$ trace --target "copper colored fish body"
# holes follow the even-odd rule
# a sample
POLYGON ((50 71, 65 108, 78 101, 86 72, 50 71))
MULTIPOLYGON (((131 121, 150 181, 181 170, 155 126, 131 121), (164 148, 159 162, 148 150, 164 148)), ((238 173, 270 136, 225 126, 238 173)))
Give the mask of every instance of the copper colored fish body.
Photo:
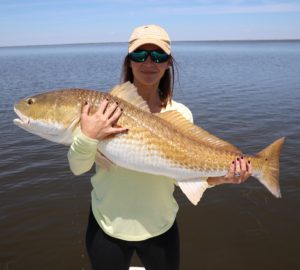
POLYGON ((72 143, 74 135, 78 132, 80 125, 80 118, 82 107, 87 102, 92 105, 91 113, 94 113, 103 99, 108 99, 110 103, 118 102, 123 111, 117 125, 128 128, 128 132, 109 137, 99 142, 98 150, 117 165, 130 169, 147 173, 167 176, 177 180, 179 186, 193 204, 197 204, 208 183, 202 178, 213 176, 221 176, 226 174, 231 162, 238 156, 243 155, 246 160, 251 160, 253 167, 253 176, 259 180, 275 197, 280 197, 279 179, 279 156, 285 138, 278 140, 254 156, 244 155, 233 145, 216 137, 203 129, 189 122, 175 110, 157 114, 151 114, 145 101, 139 96, 135 87, 128 82, 115 87, 110 93, 105 93, 91 90, 73 89, 60 90, 46 93, 23 99, 15 105, 15 111, 20 118, 14 120, 15 124, 30 132, 52 141, 68 145, 72 143))

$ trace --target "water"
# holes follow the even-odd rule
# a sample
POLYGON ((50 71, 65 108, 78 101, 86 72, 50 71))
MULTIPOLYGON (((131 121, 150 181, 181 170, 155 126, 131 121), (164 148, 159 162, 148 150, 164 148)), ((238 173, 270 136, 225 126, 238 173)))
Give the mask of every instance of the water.
MULTIPOLYGON (((246 153, 252 154, 259 151, 276 139, 283 136, 287 137, 281 156, 281 186, 283 199, 276 199, 257 181, 252 179, 242 185, 221 186, 208 190, 198 206, 193 207, 177 189, 176 197, 180 205, 178 219, 181 236, 181 269, 233 270, 238 269, 300 269, 298 251, 300 240, 300 168, 299 164, 300 132, 300 42, 277 42, 186 42, 174 43, 173 49, 178 68, 176 80, 175 99, 185 104, 193 111, 195 122, 216 135, 236 145, 246 153)), ((54 144, 24 131, 11 124, 14 117, 13 105, 19 98, 52 89, 72 87, 106 90, 120 82, 121 65, 127 48, 125 43, 0 48, 1 133, 0 156, 0 270, 29 269, 90 269, 85 249, 84 238, 90 201, 91 186, 89 180, 91 173, 76 177, 70 173, 66 157, 67 147, 54 144)), ((140 264, 135 256, 133 264, 140 264)))

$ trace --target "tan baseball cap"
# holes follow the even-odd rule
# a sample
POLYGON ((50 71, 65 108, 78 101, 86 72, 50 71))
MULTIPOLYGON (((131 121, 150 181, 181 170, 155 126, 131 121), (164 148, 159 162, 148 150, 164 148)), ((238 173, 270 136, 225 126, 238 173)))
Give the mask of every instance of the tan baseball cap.
POLYGON ((139 47, 145 44, 154 44, 158 46, 169 55, 171 52, 171 42, 168 33, 161 27, 157 25, 144 25, 146 26, 142 26, 135 28, 130 37, 128 47, 128 52, 130 53, 137 49, 139 47))

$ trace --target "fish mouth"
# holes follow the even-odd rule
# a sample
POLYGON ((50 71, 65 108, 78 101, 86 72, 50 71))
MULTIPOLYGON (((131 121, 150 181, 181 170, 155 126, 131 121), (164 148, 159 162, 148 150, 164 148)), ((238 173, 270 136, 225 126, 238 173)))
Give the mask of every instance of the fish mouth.
POLYGON ((19 118, 14 119, 13 122, 15 124, 20 127, 21 127, 25 128, 23 127, 29 126, 30 122, 30 119, 24 115, 17 109, 16 108, 15 106, 14 109, 14 110, 16 114, 17 114, 19 118))

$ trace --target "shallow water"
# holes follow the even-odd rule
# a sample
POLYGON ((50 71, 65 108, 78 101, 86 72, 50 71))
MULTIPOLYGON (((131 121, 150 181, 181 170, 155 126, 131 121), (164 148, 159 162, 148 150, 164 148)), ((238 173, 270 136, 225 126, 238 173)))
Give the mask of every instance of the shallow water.
MULTIPOLYGON (((298 250, 300 239, 300 181, 299 177, 300 121, 300 42, 178 42, 173 45, 174 56, 178 64, 178 75, 176 80, 175 99, 185 104, 192 110, 195 122, 216 135, 236 145, 246 153, 252 154, 259 151, 276 139, 283 136, 287 137, 281 156, 281 187, 283 199, 275 199, 257 180, 253 179, 242 185, 216 187, 207 191, 197 207, 192 206, 177 189, 176 197, 180 205, 178 219, 181 236, 181 269, 250 269, 300 269, 298 250)), ((89 269, 84 243, 84 237, 89 207, 91 186, 89 180, 92 172, 78 177, 73 176, 69 170, 66 157, 67 147, 54 144, 24 131, 13 125, 13 104, 20 98, 52 89, 72 87, 106 90, 119 83, 122 61, 126 51, 126 43, 0 48, 0 87, 1 91, 0 182, 0 269, 89 269)), ((138 258, 134 258, 133 264, 139 264, 138 258)))

